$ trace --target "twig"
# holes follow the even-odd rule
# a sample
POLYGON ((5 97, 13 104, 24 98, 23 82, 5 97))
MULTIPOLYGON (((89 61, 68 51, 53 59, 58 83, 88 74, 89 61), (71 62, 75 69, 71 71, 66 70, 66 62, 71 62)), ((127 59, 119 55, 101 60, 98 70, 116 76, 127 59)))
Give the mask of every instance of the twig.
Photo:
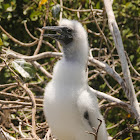
POLYGON ((31 47, 37 44, 38 42, 38 40, 33 41, 35 42, 29 43, 24 43, 18 40, 13 37, 7 32, 6 33, 6 29, 5 31, 1 25, 0 24, 0 29, 13 41, 18 44, 22 46, 29 47, 31 47))
POLYGON ((97 136, 98 136, 99 129, 102 123, 102 120, 98 118, 98 119, 100 122, 97 129, 96 134, 95 140, 97 140, 97 136))
POLYGON ((29 36, 35 40, 37 40, 38 39, 39 40, 38 38, 34 37, 30 32, 27 27, 26 21, 25 23, 24 21, 24 26, 26 31, 29 35, 29 36))
POLYGON ((107 80, 106 79, 104 75, 100 74, 99 74, 103 79, 111 91, 116 92, 111 86, 107 80))
MULTIPOLYGON (((64 9, 74 12, 90 12, 92 10, 90 9, 85 9, 79 10, 70 8, 63 6, 64 9)), ((102 13, 103 10, 98 9, 94 9, 94 11, 102 13)))
POLYGON ((123 134, 130 131, 131 129, 132 128, 128 127, 123 130, 117 133, 112 139, 112 140, 116 140, 116 138, 117 138, 123 134))
POLYGON ((1 128, 0 129, 0 140, 10 140, 8 139, 13 140, 17 140, 15 138, 11 136, 1 128))
MULTIPOLYGON (((12 106, 8 107, 10 106, 6 107, 2 107, 1 106, 0 111, 9 110, 16 109, 16 110, 24 108, 26 107, 24 105, 15 105, 17 106, 12 106)), ((28 107, 30 108, 32 107, 30 106, 28 107)), ((27 109, 28 106, 26 106, 27 109)))
POLYGON ((14 77, 15 79, 19 84, 28 94, 32 102, 32 134, 35 139, 39 139, 37 135, 36 134, 36 128, 35 119, 36 109, 36 105, 35 98, 32 92, 27 86, 15 72, 9 67, 4 59, 3 60, 4 62, 8 68, 15 76, 14 77))
MULTIPOLYGON (((77 16, 80 20, 80 13, 81 12, 77 11, 77 16)), ((79 11, 82 7, 82 6, 81 4, 78 9, 79 11)))
POLYGON ((16 85, 17 87, 18 83, 11 83, 9 84, 3 84, 1 85, 0 83, 0 88, 5 88, 11 86, 15 86, 16 85))
POLYGON ((91 128, 96 132, 90 132, 86 131, 86 133, 91 134, 95 136, 95 140, 99 139, 98 138, 98 135, 99 129, 102 123, 102 120, 98 119, 100 122, 97 129, 93 127, 91 128))
POLYGON ((32 92, 27 86, 27 85, 23 83, 19 83, 22 88, 27 92, 32 102, 32 134, 35 139, 39 139, 37 135, 36 134, 36 126, 35 122, 36 118, 35 120, 36 109, 36 105, 35 98, 32 92))
POLYGON ((91 4, 91 9, 93 18, 98 29, 104 40, 109 50, 109 45, 105 36, 98 23, 97 22, 96 18, 95 17, 94 11, 92 7, 92 6, 91 4))
POLYGON ((117 81, 122 87, 125 92, 126 88, 125 84, 123 80, 117 72, 108 65, 108 64, 95 59, 96 58, 90 57, 89 58, 89 62, 90 62, 94 64, 99 67, 105 71, 117 81))
POLYGON ((26 137, 23 133, 21 128, 22 122, 20 120, 19 125, 19 131, 20 135, 24 138, 26 138, 26 137))
MULTIPOLYGON (((29 35, 29 36, 35 40, 38 40, 39 42, 39 39, 33 36, 28 29, 27 26, 26 22, 24 22, 25 29, 26 31, 29 35)), ((58 50, 52 45, 50 43, 43 40, 42 39, 42 43, 43 43, 51 48, 55 51, 58 52, 58 50)), ((40 31, 42 31, 41 29, 40 31)))
POLYGON ((60 0, 60 3, 61 9, 59 18, 60 20, 61 21, 63 17, 63 2, 64 1, 60 0))
POLYGON ((112 129, 118 126, 126 120, 124 119, 123 119, 116 124, 106 129, 108 130, 112 129))
POLYGON ((139 74, 137 70, 136 72, 136 70, 133 66, 130 60, 126 51, 125 52, 126 56, 129 64, 130 66, 133 70, 139 77, 140 79, 140 74, 139 74))
MULTIPOLYGON (((44 30, 41 30, 41 32, 38 44, 36 50, 35 49, 34 55, 38 54, 41 47, 43 38, 44 30)), ((49 4, 50 0, 48 0, 47 8, 44 22, 43 27, 46 26, 46 22, 48 18, 49 12, 49 4)))
MULTIPOLYGON (((13 101, 6 101, 0 100, 0 104, 14 104, 26 106, 32 106, 32 103, 25 102, 13 101)), ((41 104, 36 104, 36 106, 43 107, 43 105, 41 104)))
POLYGON ((41 72, 45 74, 47 77, 52 78, 52 75, 41 66, 38 62, 34 61, 31 63, 36 67, 41 70, 41 72))
POLYGON ((15 85, 11 85, 13 86, 10 86, 0 91, 5 92, 13 88, 18 87, 15 85))
POLYGON ((50 128, 49 128, 44 138, 44 140, 50 140, 51 130, 50 128))
MULTIPOLYGON (((8 93, 0 91, 0 95, 4 97, 8 97, 12 99, 19 99, 24 101, 28 101, 29 103, 30 99, 30 98, 17 95, 16 94, 8 93)), ((35 99, 37 103, 38 102, 42 103, 44 101, 41 99, 35 99)))
MULTIPOLYGON (((110 104, 113 104, 118 105, 123 108, 125 108, 125 110, 127 110, 130 114, 130 111, 133 111, 131 106, 128 104, 122 101, 121 100, 111 96, 102 92, 96 90, 89 86, 88 89, 90 93, 95 94, 96 94, 98 98, 103 99, 105 99, 109 102, 114 102, 110 104)), ((103 106, 105 106, 104 104, 103 106)))

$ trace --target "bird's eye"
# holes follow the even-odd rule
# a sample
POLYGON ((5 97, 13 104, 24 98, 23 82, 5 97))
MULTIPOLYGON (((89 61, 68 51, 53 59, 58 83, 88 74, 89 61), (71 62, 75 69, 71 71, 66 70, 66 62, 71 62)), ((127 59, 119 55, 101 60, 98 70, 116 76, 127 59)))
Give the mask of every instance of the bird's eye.
POLYGON ((69 33, 73 32, 72 31, 72 29, 68 28, 67 31, 69 33))

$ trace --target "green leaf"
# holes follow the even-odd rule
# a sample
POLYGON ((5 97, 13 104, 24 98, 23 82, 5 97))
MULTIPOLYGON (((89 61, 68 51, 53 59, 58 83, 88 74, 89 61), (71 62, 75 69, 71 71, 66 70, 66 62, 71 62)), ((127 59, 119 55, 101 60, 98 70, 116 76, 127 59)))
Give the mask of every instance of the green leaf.
POLYGON ((139 131, 140 129, 139 130, 138 126, 136 126, 132 129, 139 131))
POLYGON ((8 10, 6 9, 10 7, 10 4, 3 4, 3 5, 4 10, 8 10))
POLYGON ((130 140, 130 137, 128 137, 123 140, 130 140))
POLYGON ((134 55, 130 55, 130 59, 132 62, 135 56, 134 55))
POLYGON ((39 15, 41 15, 41 12, 37 11, 33 11, 30 16, 31 20, 34 21, 38 20, 39 15))
POLYGON ((0 46, 4 45, 3 44, 1 37, 0 40, 0 46))
POLYGON ((130 33, 126 35, 126 38, 132 37, 133 35, 134 34, 130 33))
POLYGON ((99 86, 101 87, 99 88, 104 89, 106 87, 106 83, 105 83, 99 86))
POLYGON ((2 34, 3 41, 4 40, 8 40, 8 36, 6 34, 2 34))
POLYGON ((127 2, 125 6, 128 8, 132 6, 132 2, 127 2))
POLYGON ((96 8, 99 9, 100 9, 100 1, 98 1, 96 5, 96 8))

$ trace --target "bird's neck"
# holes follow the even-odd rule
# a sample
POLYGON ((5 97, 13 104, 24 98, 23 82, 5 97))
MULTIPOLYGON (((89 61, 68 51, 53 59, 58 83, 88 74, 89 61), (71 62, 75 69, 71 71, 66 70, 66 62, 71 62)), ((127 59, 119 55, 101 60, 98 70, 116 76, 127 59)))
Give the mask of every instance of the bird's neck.
POLYGON ((65 46, 63 50, 63 54, 64 54, 61 60, 57 62, 57 64, 55 66, 53 76, 53 81, 57 83, 56 85, 62 86, 75 87, 82 86, 84 87, 87 83, 87 78, 86 69, 88 57, 88 46, 87 44, 84 44, 76 45, 76 42, 74 47, 73 45, 70 46, 65 46), (69 86, 70 85, 72 86, 69 86))
POLYGON ((64 58, 67 62, 78 63, 79 63, 80 66, 86 68, 87 63, 88 59, 88 44, 85 40, 85 42, 80 41, 82 42, 79 41, 77 42, 75 42, 69 45, 64 46, 63 49, 63 60, 64 58))

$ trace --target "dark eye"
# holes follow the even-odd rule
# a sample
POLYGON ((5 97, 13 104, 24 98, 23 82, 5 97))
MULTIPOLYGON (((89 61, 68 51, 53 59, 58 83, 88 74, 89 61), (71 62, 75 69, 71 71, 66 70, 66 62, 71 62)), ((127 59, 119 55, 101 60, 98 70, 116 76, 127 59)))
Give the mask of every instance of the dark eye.
POLYGON ((73 32, 72 31, 72 29, 68 28, 67 31, 69 33, 73 32))

